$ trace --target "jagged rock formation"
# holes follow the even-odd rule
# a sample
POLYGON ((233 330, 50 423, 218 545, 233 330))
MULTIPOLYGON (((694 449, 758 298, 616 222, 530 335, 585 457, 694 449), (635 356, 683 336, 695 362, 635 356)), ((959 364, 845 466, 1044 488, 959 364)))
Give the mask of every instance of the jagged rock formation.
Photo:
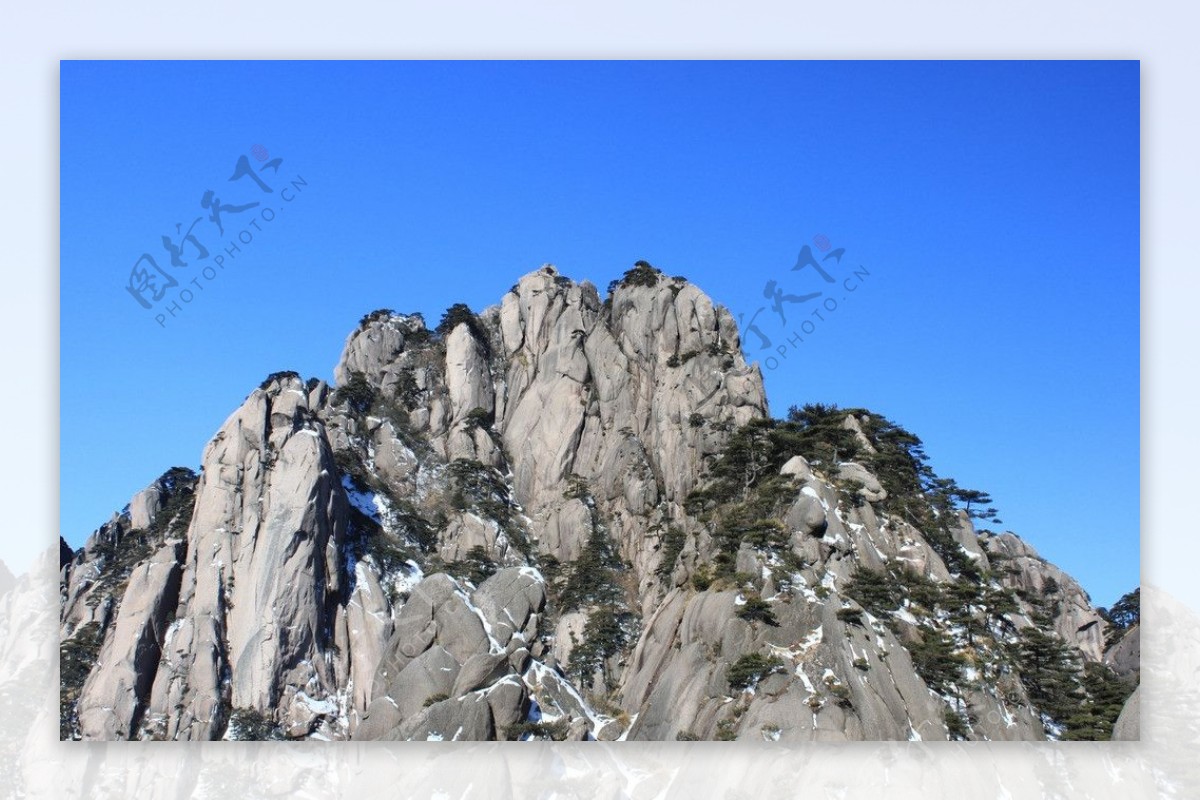
POLYGON ((1136 681, 1140 673, 1141 651, 1140 624, 1133 624, 1118 641, 1106 649, 1104 653, 1104 662, 1119 676, 1136 681))
POLYGON ((521 278, 500 304, 477 315, 453 306, 435 332, 418 316, 375 311, 350 335, 334 374, 337 388, 287 372, 271 375, 227 420, 204 451, 199 475, 175 468, 139 494, 62 564, 63 738, 124 739, 308 738, 313 739, 1035 739, 1063 734, 1016 654, 1022 631, 1037 631, 1089 663, 1104 660, 1104 622, 1079 585, 1011 534, 977 534, 967 513, 942 505, 894 469, 895 433, 866 412, 832 416, 831 453, 799 423, 771 423, 760 372, 744 361, 734 318, 694 286, 639 263, 602 299, 593 284, 575 284, 549 266, 521 278))
POLYGON ((1010 532, 983 538, 982 542, 986 552, 994 557, 1001 556, 1010 567, 1006 572, 1004 583, 1030 597, 1055 596, 1060 606, 1054 618, 1054 630, 1063 640, 1077 648, 1091 661, 1101 661, 1104 657, 1104 619, 1092 605, 1089 596, 1076 581, 1060 569, 1041 558, 1033 547, 1010 532))

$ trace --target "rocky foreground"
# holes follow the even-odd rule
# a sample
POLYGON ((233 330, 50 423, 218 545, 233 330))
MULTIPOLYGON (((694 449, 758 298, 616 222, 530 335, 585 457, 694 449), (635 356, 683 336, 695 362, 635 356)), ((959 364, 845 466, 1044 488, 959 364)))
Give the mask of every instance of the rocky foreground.
MULTIPOLYGON (((975 530, 974 494, 932 474, 916 438, 872 412, 810 405, 772 421, 758 367, 745 364, 734 319, 693 285, 639 263, 602 298, 593 284, 575 284, 548 266, 521 278, 499 305, 477 314, 455 305, 432 332, 419 316, 375 311, 349 336, 332 386, 291 373, 275 373, 245 399, 206 446, 199 473, 175 467, 138 494, 75 553, 63 543, 61 578, 61 733, 64 739, 386 739, 413 740, 558 739, 946 740, 1108 739, 1139 672, 1137 622, 1096 609, 1080 586, 1014 534, 975 530)), ((1136 713, 1117 721, 1116 737, 1136 737, 1136 713)))

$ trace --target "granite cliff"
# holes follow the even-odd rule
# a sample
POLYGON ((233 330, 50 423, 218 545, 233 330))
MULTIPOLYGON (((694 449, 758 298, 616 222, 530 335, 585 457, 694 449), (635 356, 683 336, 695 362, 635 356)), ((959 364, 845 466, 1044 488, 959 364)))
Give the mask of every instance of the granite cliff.
POLYGON ((588 282, 576 284, 548 266, 522 277, 500 303, 478 314, 454 305, 434 331, 420 317, 381 310, 366 316, 347 340, 331 385, 287 372, 270 375, 225 422, 203 451, 199 472, 175 467, 138 494, 75 553, 64 545, 61 570, 61 735, 67 739, 765 739, 769 740, 1106 739, 1136 676, 1136 632, 1112 643, 1113 624, 1074 581, 1014 534, 975 530, 977 496, 931 473, 917 439, 872 411, 809 405, 772 420, 758 367, 745 363, 734 318, 691 284, 640 263, 602 295, 588 282))

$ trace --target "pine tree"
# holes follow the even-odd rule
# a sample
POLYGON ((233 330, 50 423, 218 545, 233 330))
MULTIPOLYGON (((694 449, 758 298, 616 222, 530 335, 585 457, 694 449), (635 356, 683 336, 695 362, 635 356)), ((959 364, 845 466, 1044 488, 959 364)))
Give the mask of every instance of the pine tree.
POLYGON ((1122 639, 1129 629, 1140 622, 1140 587, 1121 597, 1113 607, 1107 610, 1102 608, 1098 611, 1108 624, 1106 635, 1106 648, 1110 648, 1122 639))
POLYGON ((1108 616, 1115 626, 1125 629, 1140 622, 1140 587, 1123 596, 1108 612, 1108 616))
POLYGON ((1094 663, 1087 663, 1082 679, 1082 689, 1084 697, 1064 721, 1065 729, 1063 740, 1110 740, 1114 724, 1132 690, 1130 686, 1105 665, 1094 663))
POLYGON ((859 602, 862 607, 877 617, 882 617, 899 607, 902 598, 901 588, 888 574, 868 569, 859 564, 854 570, 844 588, 844 594, 859 602))
POLYGON ((738 617, 751 622, 757 621, 762 622, 770 626, 779 626, 778 622, 769 603, 759 596, 755 595, 747 598, 745 604, 740 607, 736 613, 738 617))
POLYGON ((1044 613, 1035 613, 1032 625, 1022 630, 1016 656, 1022 681, 1034 706, 1058 723, 1063 723, 1075 710, 1085 696, 1076 675, 1081 671, 1080 655, 1055 635, 1047 632, 1052 631, 1052 620, 1044 613))
POLYGON ((722 487, 726 501, 737 496, 744 502, 757 481, 771 472, 773 460, 770 433, 774 424, 771 420, 756 420, 738 430, 731 436, 721 457, 713 468, 712 473, 722 487))
MULTIPOLYGON (((570 657, 570 671, 586 683, 594 674, 596 670, 603 670, 607 660, 621 650, 628 642, 628 636, 614 607, 610 604, 603 604, 590 614, 584 627, 582 641, 572 649, 570 657)), ((608 677, 605 670, 606 682, 608 677)))

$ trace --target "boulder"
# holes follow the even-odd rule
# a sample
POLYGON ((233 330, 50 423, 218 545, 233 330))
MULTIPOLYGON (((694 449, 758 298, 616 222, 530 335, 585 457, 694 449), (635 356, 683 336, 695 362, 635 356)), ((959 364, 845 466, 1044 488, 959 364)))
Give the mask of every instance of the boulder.
POLYGON ((862 485, 862 495, 867 502, 873 503, 885 500, 888 496, 887 492, 874 474, 861 464, 854 462, 843 462, 838 465, 838 477, 844 480, 857 481, 862 485))
POLYGON ((780 474, 786 476, 791 476, 800 481, 808 481, 814 478, 810 465, 807 460, 802 456, 796 455, 787 460, 780 469, 780 474))
POLYGON ((1140 685, 1126 701, 1118 718, 1114 725, 1111 738, 1114 741, 1140 741, 1140 685))

